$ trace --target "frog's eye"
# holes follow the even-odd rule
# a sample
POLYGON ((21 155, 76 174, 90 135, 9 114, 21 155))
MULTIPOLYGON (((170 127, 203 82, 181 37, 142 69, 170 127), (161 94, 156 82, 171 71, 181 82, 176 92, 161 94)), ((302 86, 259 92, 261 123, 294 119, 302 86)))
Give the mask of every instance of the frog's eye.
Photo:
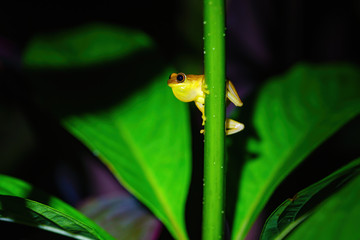
POLYGON ((176 78, 177 82, 180 83, 184 82, 186 78, 186 75, 183 73, 179 73, 176 78))

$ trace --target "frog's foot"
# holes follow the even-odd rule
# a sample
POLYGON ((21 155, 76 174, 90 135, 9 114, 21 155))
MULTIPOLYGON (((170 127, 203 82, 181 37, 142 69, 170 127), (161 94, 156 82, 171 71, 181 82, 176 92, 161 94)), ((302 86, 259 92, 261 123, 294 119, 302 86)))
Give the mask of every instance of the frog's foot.
POLYGON ((202 128, 200 131, 201 134, 204 134, 205 132, 204 128, 203 130, 202 128))
POLYGON ((241 107, 243 104, 234 86, 230 80, 228 80, 226 84, 227 91, 226 92, 226 97, 236 106, 241 107))
POLYGON ((209 92, 207 84, 203 84, 202 87, 202 91, 207 94, 210 94, 210 90, 209 92))
POLYGON ((203 122, 202 120, 202 126, 204 126, 205 125, 206 117, 203 113, 202 118, 203 122))
POLYGON ((225 126, 226 130, 224 131, 226 131, 226 135, 229 135, 234 134, 238 132, 239 132, 244 129, 244 124, 243 124, 231 119, 226 119, 225 126))

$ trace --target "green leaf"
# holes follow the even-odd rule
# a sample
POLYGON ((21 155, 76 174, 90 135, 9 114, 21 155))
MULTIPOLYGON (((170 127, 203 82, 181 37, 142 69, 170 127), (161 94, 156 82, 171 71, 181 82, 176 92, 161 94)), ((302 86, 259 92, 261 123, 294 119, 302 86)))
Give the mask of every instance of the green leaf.
POLYGON ((315 212, 290 235, 289 239, 299 239, 304 240, 308 239, 331 240, 345 239, 348 240, 356 240, 360 239, 359 223, 360 219, 360 206, 359 202, 360 196, 360 177, 359 175, 337 193, 322 204, 318 208, 314 210, 315 212))
POLYGON ((360 195, 360 181, 353 178, 359 178, 360 174, 360 157, 351 163, 327 177, 303 190, 296 194, 294 198, 284 201, 271 215, 268 219, 263 229, 261 240, 274 239, 284 239, 289 233, 295 229, 300 229, 295 231, 295 236, 301 235, 304 237, 296 237, 292 239, 349 239, 357 231, 348 231, 357 229, 360 218, 360 206, 358 202, 360 195), (318 207, 317 209, 313 210, 316 205, 334 192, 338 192, 333 195, 318 207), (325 230, 330 219, 333 223, 330 229, 325 230), (340 232, 342 234, 351 234, 347 237, 341 237, 337 234, 340 232), (305 223, 306 227, 301 223, 310 221, 315 224, 305 223), (352 191, 349 195, 343 195, 349 191, 348 188, 352 191), (353 181, 358 182, 354 186, 353 181), (347 213, 345 219, 344 218, 344 213, 347 213), (343 187, 339 192, 336 191, 343 187), (310 220, 314 218, 318 220, 310 220), (321 222, 321 217, 324 217, 321 222), (344 198, 348 204, 345 203, 344 198))
POLYGON ((105 61, 118 60, 125 57, 148 48, 153 45, 151 40, 148 36, 141 32, 120 27, 103 24, 90 24, 61 32, 39 35, 33 38, 28 45, 23 58, 24 66, 31 68, 64 68, 84 66, 91 64, 97 64, 105 61))
POLYGON ((25 182, 5 175, 0 175, 0 220, 19 223, 35 227, 60 234, 78 239, 89 239, 110 240, 114 239, 101 228, 82 214, 64 202, 54 197, 48 195, 34 188, 25 182))
POLYGON ((330 65, 314 66, 302 64, 292 69, 288 74, 271 80, 261 91, 255 108, 254 119, 254 126, 259 140, 251 139, 248 144, 248 150, 256 155, 255 159, 247 159, 244 165, 239 185, 232 239, 244 239, 249 229, 273 192, 282 180, 318 146, 341 127, 360 112, 360 73, 357 68, 347 65, 330 65))
POLYGON ((139 91, 125 101, 111 108, 97 112, 70 117, 64 120, 65 127, 77 137, 97 155, 127 189, 148 207, 166 226, 176 239, 187 239, 184 217, 185 204, 189 186, 191 166, 191 145, 188 110, 187 105, 175 99, 171 90, 165 83, 170 71, 169 69, 152 79, 147 80, 153 83, 145 89, 139 91))

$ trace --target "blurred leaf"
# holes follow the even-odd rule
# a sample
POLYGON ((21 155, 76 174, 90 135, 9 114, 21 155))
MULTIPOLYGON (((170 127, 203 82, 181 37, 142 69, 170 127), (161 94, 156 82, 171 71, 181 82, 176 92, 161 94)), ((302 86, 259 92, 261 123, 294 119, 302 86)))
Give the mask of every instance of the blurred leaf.
POLYGON ((188 111, 186 104, 176 100, 166 82, 170 69, 152 79, 148 79, 148 82, 152 82, 151 86, 138 92, 124 102, 112 108, 98 112, 75 116, 65 119, 64 124, 68 130, 76 136, 98 156, 124 186, 150 209, 165 225, 176 239, 187 239, 184 217, 185 204, 189 186, 191 166, 191 144, 188 111))
POLYGON ((83 204, 80 210, 87 216, 92 219, 106 230, 118 240, 124 239, 125 240, 131 239, 142 240, 148 240, 157 239, 159 236, 162 224, 153 215, 137 202, 135 198, 128 193, 124 192, 123 193, 111 194, 108 195, 90 199, 83 204))
POLYGON ((314 214, 312 215, 290 235, 289 239, 303 239, 336 240, 341 239, 352 240, 356 240, 360 239, 359 220, 360 222, 360 206, 359 202, 360 196, 360 176, 358 176, 337 193, 326 201, 316 209, 314 214))
POLYGON ((98 240, 114 239, 102 229, 75 209, 58 199, 33 188, 28 184, 20 180, 3 175, 0 175, 0 220, 5 221, 14 222, 31 226, 53 232, 63 235, 78 239, 100 239, 98 240))
POLYGON ((248 144, 248 150, 256 155, 256 159, 247 159, 244 165, 239 185, 239 190, 236 208, 232 239, 244 239, 249 229, 273 192, 280 182, 310 153, 324 141, 346 123, 360 112, 360 73, 357 68, 347 65, 335 65, 313 66, 302 64, 292 69, 288 74, 271 80, 261 91, 255 108, 254 119, 254 126, 258 135, 258 140, 251 139, 248 144))
MULTIPOLYGON (((273 239, 283 239, 292 231, 296 228, 295 236, 302 236, 293 238, 294 239, 351 239, 350 236, 354 236, 354 233, 358 232, 357 240, 360 235, 358 228, 360 217, 360 206, 358 200, 360 197, 360 157, 358 159, 320 181, 299 192, 293 199, 289 199, 283 202, 271 215, 268 219, 264 227, 261 237, 262 240, 273 239), (314 210, 312 205, 316 205, 329 195, 338 192, 332 196, 314 210), (332 221, 331 228, 328 228, 329 219, 332 221), (311 221, 312 224, 303 225, 304 222, 311 221), (347 195, 343 195, 349 192, 348 187, 353 192, 347 195), (354 180, 357 184, 352 183, 354 178, 359 180, 354 180), (339 233, 349 235, 343 235, 340 238, 339 233), (339 192, 336 191, 343 187, 339 192), (345 203, 344 198, 348 204, 345 203), (310 220, 315 218, 316 220, 310 220)), ((290 239, 294 236, 291 233, 290 239)))
POLYGON ((32 68, 63 68, 76 67, 100 63, 105 61, 116 60, 123 58, 152 46, 152 41, 148 36, 141 32, 120 27, 103 24, 92 24, 74 28, 74 29, 65 31, 58 33, 50 33, 37 36, 32 39, 28 45, 23 58, 24 66, 32 68))

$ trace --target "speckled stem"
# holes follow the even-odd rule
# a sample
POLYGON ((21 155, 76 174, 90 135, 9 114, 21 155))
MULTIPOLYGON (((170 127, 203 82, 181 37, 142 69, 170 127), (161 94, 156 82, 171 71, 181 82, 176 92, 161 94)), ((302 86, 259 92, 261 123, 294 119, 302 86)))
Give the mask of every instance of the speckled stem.
POLYGON ((224 221, 224 198, 225 194, 224 159, 225 121, 225 25, 225 13, 223 0, 204 0, 204 52, 205 78, 207 87, 210 92, 206 97, 205 112, 206 119, 205 130, 204 163, 204 194, 203 217, 203 225, 202 230, 203 236, 203 240, 223 239, 224 221))

